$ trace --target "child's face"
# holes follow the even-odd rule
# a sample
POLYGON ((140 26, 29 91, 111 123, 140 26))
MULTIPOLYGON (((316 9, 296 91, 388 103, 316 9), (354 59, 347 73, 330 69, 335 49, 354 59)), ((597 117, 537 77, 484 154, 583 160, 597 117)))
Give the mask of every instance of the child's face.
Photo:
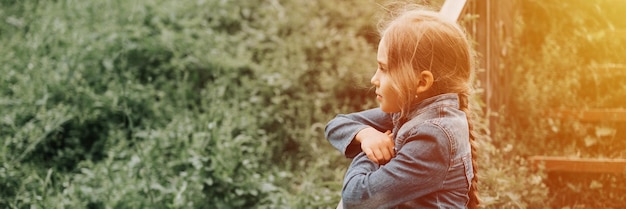
POLYGON ((375 74, 371 79, 371 82, 376 88, 377 99, 380 104, 381 110, 388 113, 400 112, 399 98, 397 93, 392 87, 392 81, 389 76, 389 71, 387 63, 387 47, 382 38, 379 44, 377 55, 378 67, 375 74))

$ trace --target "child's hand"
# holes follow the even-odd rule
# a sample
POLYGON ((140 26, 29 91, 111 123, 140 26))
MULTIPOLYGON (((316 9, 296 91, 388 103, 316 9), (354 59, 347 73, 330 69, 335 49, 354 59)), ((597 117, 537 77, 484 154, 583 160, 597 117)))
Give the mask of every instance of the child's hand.
POLYGON ((383 133, 373 128, 367 128, 358 132, 354 139, 360 142, 362 151, 366 154, 369 159, 380 165, 383 165, 390 161, 395 155, 394 147, 395 143, 394 143, 391 131, 387 131, 383 133))

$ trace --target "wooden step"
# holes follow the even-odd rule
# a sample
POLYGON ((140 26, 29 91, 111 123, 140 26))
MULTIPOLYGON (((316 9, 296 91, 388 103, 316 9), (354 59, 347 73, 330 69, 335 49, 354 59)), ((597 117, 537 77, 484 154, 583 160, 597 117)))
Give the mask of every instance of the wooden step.
POLYGON ((531 156, 530 161, 538 168, 542 166, 547 172, 554 171, 577 172, 596 173, 626 173, 626 159, 601 159, 579 158, 562 157, 554 156, 531 156))
POLYGON ((575 119, 583 121, 592 122, 610 121, 617 122, 626 122, 626 109, 598 109, 576 110, 570 110, 558 109, 553 111, 550 115, 560 118, 571 119, 575 119))

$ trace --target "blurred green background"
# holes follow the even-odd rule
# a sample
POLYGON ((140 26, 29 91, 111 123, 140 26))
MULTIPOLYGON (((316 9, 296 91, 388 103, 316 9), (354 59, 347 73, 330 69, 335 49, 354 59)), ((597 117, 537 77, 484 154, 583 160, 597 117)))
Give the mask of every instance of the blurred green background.
MULTIPOLYGON (((83 1, 77 0, 0 0, 0 198, 0 208, 332 208, 339 202, 343 175, 350 161, 331 147, 324 137, 324 125, 337 114, 376 107, 368 81, 376 68, 375 51, 378 40, 376 24, 388 1, 332 0, 264 0, 252 1, 198 0, 194 1, 136 0, 83 1)), ((514 12, 514 33, 507 34, 505 43, 510 50, 498 69, 508 74, 510 87, 498 91, 511 96, 508 104, 486 112, 480 87, 472 102, 481 145, 478 158, 481 195, 484 208, 617 208, 626 205, 624 174, 609 174, 565 182, 561 192, 549 192, 546 173, 532 168, 526 157, 538 154, 587 157, 626 158, 625 125, 616 122, 590 123, 545 117, 545 110, 552 108, 624 108, 626 100, 626 38, 625 3, 617 0, 589 1, 520 1, 514 12), (575 202, 561 201, 563 194, 577 198, 575 202)), ((467 13, 461 20, 468 25, 484 17, 467 13)), ((442 1, 421 1, 438 8, 442 1)))

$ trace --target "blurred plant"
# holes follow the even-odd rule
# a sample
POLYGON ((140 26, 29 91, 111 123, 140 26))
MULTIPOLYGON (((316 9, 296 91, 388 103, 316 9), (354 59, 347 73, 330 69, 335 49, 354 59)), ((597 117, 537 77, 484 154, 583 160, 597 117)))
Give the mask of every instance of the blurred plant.
POLYGON ((207 0, 183 3, 153 0, 138 2, 115 1, 101 2, 63 1, 2 1, 0 9, 0 42, 4 48, 0 57, 0 106, 0 134, 3 145, 0 155, 0 208, 50 207, 107 208, 273 208, 297 205, 323 205, 338 198, 327 195, 330 189, 318 186, 328 182, 337 182, 339 171, 322 178, 294 171, 342 166, 327 158, 315 159, 329 154, 320 123, 339 111, 368 105, 363 81, 375 64, 364 61, 372 57, 373 47, 367 44, 367 28, 359 10, 345 10, 333 7, 333 1, 312 2, 306 1, 281 2, 272 0, 240 3, 207 0))
MULTIPOLYGON (((517 23, 513 46, 515 56, 509 57, 507 65, 514 76, 510 76, 513 88, 507 94, 512 96, 513 101, 503 109, 502 120, 496 124, 503 129, 493 135, 500 140, 494 143, 499 147, 509 144, 515 148, 513 152, 517 155, 524 157, 532 155, 546 155, 603 158, 623 157, 626 144, 623 140, 619 140, 624 134, 624 124, 613 122, 589 123, 570 118, 563 119, 552 115, 557 109, 569 109, 573 110, 622 108, 626 97, 624 86, 625 73, 623 57, 626 53, 623 32, 626 26, 620 17, 626 6, 623 2, 607 1, 575 1, 520 1, 520 16, 517 23), (539 142, 543 146, 536 146, 539 142)), ((615 179, 614 175, 595 176, 596 184, 591 184, 581 176, 579 184, 550 192, 555 208, 583 206, 588 207, 611 208, 616 204, 625 204, 623 198, 601 201, 593 197, 598 195, 598 182, 606 182, 602 179, 615 179), (558 200, 565 196, 576 197, 576 202, 558 200), (573 188, 586 188, 581 190, 573 188)), ((621 193, 622 184, 601 184, 613 186, 603 186, 601 193, 614 197, 621 193)), ((569 182, 576 182, 577 177, 570 175, 569 182)))
MULTIPOLYGON (((324 124, 336 114, 355 111, 374 106, 368 81, 375 68, 376 18, 385 2, 341 1, 269 0, 242 2, 208 0, 177 2, 160 0, 128 1, 115 0, 104 2, 78 1, 0 1, 0 75, 0 144, 0 208, 334 208, 339 200, 341 180, 349 162, 327 143, 323 135, 324 124)), ((586 44, 562 40, 555 19, 549 27, 537 24, 543 17, 527 13, 518 28, 529 36, 518 36, 520 59, 510 60, 518 75, 514 95, 519 95, 516 105, 507 108, 512 114, 502 117, 508 128, 498 133, 489 133, 479 98, 472 100, 482 147, 479 158, 482 197, 486 208, 536 208, 546 202, 546 188, 539 180, 544 174, 531 171, 523 156, 539 151, 528 148, 537 140, 565 133, 588 134, 576 143, 600 149, 616 142, 622 130, 610 124, 600 126, 537 118, 542 112, 537 107, 562 107, 551 98, 594 100, 597 106, 614 107, 620 105, 619 97, 626 89, 612 91, 604 98, 581 87, 591 83, 604 92, 621 74, 612 70, 623 65, 616 55, 610 53, 587 59, 562 55, 564 50, 575 54, 603 48, 607 36, 623 42, 610 28, 596 33, 594 28, 579 27, 567 35, 586 44), (593 77, 584 77, 585 68, 594 69, 593 77), (609 81, 599 80, 606 74, 609 81)), ((523 8, 527 11, 539 5, 557 11, 557 3, 532 1, 523 8)), ((617 12, 599 2, 603 17, 610 19, 617 12)), ((595 189, 610 187, 610 183, 600 181, 586 185, 595 189)), ((573 26, 580 26, 586 19, 574 18, 573 26)), ((601 19, 594 23, 599 29, 607 24, 601 19)), ((555 150, 559 143, 549 142, 548 150, 555 150)), ((610 21, 616 30, 624 26, 610 21)), ((611 50, 623 50, 615 44, 611 50)), ((568 3, 570 9, 580 8, 568 3)))

